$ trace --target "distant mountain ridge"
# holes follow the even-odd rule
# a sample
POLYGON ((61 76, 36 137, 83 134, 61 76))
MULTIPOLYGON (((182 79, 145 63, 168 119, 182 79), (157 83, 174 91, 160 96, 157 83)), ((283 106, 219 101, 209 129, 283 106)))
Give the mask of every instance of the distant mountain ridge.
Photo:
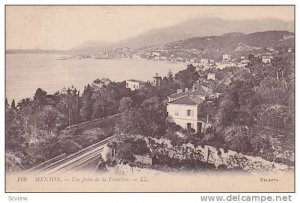
POLYGON ((98 51, 105 49, 123 47, 129 47, 133 49, 149 46, 157 45, 161 45, 172 42, 194 37, 215 36, 222 35, 226 33, 242 33, 246 34, 258 32, 273 31, 285 31, 294 32, 294 22, 288 22, 276 19, 269 18, 265 19, 257 20, 226 20, 219 18, 196 18, 187 20, 172 26, 161 28, 156 29, 152 29, 134 37, 129 38, 115 43, 106 43, 99 41, 95 41, 93 46, 85 46, 84 43, 76 47, 74 50, 91 52, 98 51))
POLYGON ((93 40, 95 41, 88 41, 78 45, 79 46, 74 47, 73 50, 83 50, 88 49, 92 51, 95 49, 96 52, 99 47, 108 47, 113 45, 114 44, 113 42, 109 42, 101 41, 93 40))
POLYGON ((287 46, 294 47, 294 33, 286 31, 267 31, 265 32, 257 32, 248 34, 240 33, 228 33, 223 35, 217 36, 211 36, 190 38, 169 43, 165 44, 166 47, 171 48, 176 46, 177 49, 216 49, 214 50, 223 49, 235 49, 239 46, 259 47, 262 48, 266 47, 287 46))
POLYGON ((150 46, 146 48, 139 49, 145 52, 149 52, 163 50, 168 50, 169 53, 174 55, 178 57, 193 57, 192 54, 197 53, 194 57, 198 57, 200 56, 205 58, 220 59, 223 54, 229 54, 235 57, 246 56, 251 53, 265 53, 268 51, 282 50, 295 49, 295 34, 291 32, 285 31, 267 31, 265 32, 259 32, 247 34, 239 33, 229 33, 218 36, 195 37, 168 43, 162 46, 150 46))

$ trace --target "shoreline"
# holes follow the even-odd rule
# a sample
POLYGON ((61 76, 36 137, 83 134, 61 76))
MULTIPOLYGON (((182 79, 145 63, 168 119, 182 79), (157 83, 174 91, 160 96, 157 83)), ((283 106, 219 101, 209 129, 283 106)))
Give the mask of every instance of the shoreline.
POLYGON ((64 88, 71 87, 72 85, 82 92, 84 88, 84 85, 90 84, 98 78, 108 78, 113 82, 122 82, 131 79, 136 79, 144 81, 151 80, 157 71, 161 76, 165 76, 170 69, 174 73, 175 73, 186 68, 186 63, 165 61, 159 61, 144 59, 134 59, 130 58, 118 59, 97 59, 91 58, 58 60, 58 56, 67 56, 63 54, 8 54, 6 57, 6 84, 5 93, 8 100, 10 103, 13 99, 17 102, 24 98, 28 97, 32 98, 37 88, 41 88, 50 94, 60 91, 64 88), (31 62, 30 67, 26 68, 22 63, 18 69, 19 64, 15 62, 10 62, 23 55, 23 60, 31 62), (36 71, 29 75, 27 73, 33 71, 36 71), (32 83, 37 85, 33 87, 32 83), (141 69, 142 66, 146 69, 141 69))

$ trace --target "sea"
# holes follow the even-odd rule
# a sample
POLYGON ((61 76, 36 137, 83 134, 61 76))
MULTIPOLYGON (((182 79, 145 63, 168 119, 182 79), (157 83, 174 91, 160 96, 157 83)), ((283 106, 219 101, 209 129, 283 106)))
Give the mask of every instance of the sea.
POLYGON ((5 73, 6 79, 5 83, 6 89, 5 95, 9 102, 13 99, 17 102, 22 99, 27 97, 32 98, 37 88, 41 88, 49 94, 52 94, 65 88, 71 87, 72 85, 82 92, 85 85, 90 84, 96 79, 108 78, 113 81, 119 82, 130 79, 135 79, 145 81, 152 80, 157 72, 160 76, 166 76, 170 69, 173 74, 174 74, 181 70, 185 69, 187 65, 184 63, 178 63, 166 61, 158 61, 143 59, 133 59, 129 58, 119 59, 106 59, 84 58, 74 57, 69 55, 47 54, 6 54, 5 73))

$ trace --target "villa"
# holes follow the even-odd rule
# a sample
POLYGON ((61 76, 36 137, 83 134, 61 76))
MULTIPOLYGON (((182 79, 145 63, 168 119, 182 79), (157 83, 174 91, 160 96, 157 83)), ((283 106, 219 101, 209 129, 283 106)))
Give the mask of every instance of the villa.
POLYGON ((133 91, 136 90, 140 89, 141 87, 146 85, 147 83, 142 81, 131 79, 132 80, 127 80, 126 83, 126 88, 128 88, 133 91))

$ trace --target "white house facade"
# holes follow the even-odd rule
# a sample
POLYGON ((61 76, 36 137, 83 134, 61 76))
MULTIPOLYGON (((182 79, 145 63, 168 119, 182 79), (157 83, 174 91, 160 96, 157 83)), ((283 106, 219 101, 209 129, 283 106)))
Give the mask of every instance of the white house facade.
POLYGON ((262 62, 265 63, 271 63, 271 61, 273 57, 271 56, 262 56, 262 62))
POLYGON ((215 73, 208 73, 207 78, 207 80, 215 80, 215 73))
POLYGON ((231 55, 225 54, 222 56, 222 59, 225 61, 230 61, 232 59, 231 55))
POLYGON ((204 131, 203 130, 203 122, 198 119, 198 108, 199 106, 204 100, 196 96, 188 95, 172 101, 168 103, 167 108, 168 116, 168 120, 175 123, 185 129, 194 129, 195 133, 204 131))
POLYGON ((133 91, 136 90, 140 89, 140 88, 146 84, 146 83, 142 81, 135 80, 131 79, 133 80, 127 80, 126 83, 126 88, 128 88, 133 91))

